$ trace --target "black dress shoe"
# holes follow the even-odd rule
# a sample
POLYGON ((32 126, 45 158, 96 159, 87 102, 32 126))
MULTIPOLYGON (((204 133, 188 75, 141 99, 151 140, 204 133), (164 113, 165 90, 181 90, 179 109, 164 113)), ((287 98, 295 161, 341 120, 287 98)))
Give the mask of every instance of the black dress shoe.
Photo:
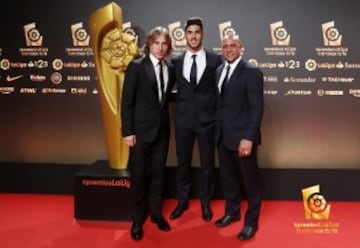
POLYGON ((239 232, 238 239, 241 240, 248 240, 252 238, 253 238, 257 231, 257 226, 244 226, 240 233, 239 232))
POLYGON ((202 206, 202 216, 203 220, 208 221, 210 221, 211 220, 213 215, 210 207, 208 206, 202 206))
POLYGON ((170 218, 171 219, 173 220, 179 218, 188 208, 189 207, 187 203, 185 204, 178 204, 173 212, 171 213, 170 218))
POLYGON ((214 223, 218 227, 224 227, 228 225, 232 222, 240 220, 240 216, 236 215, 225 215, 214 223))
POLYGON ((143 232, 142 225, 138 223, 133 222, 135 223, 132 224, 131 231, 131 237, 136 241, 137 241, 141 240, 143 236, 143 232))
POLYGON ((170 231, 171 229, 169 225, 165 219, 161 216, 155 217, 156 216, 151 216, 151 222, 156 223, 159 230, 166 231, 170 231))

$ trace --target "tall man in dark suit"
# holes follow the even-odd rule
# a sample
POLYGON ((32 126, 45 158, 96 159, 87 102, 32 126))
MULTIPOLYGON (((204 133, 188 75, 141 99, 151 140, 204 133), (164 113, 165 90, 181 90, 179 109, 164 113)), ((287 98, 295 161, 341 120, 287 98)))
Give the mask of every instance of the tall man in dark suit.
POLYGON ((220 165, 220 174, 224 197, 226 201, 225 208, 225 215, 214 223, 217 227, 224 227, 234 221, 240 220, 241 188, 243 184, 248 201, 248 207, 245 216, 244 226, 238 236, 238 239, 245 240, 252 238, 257 231, 261 204, 261 186, 257 161, 257 148, 260 143, 260 128, 263 112, 263 75, 260 70, 251 66, 242 60, 242 54, 243 48, 242 43, 238 37, 234 36, 228 36, 223 39, 222 44, 222 54, 226 60, 224 64, 219 67, 216 72, 218 85, 216 124, 216 140, 218 148, 218 154, 220 165))
POLYGON ((130 147, 130 162, 129 167, 131 175, 131 187, 133 195, 133 207, 131 235, 134 240, 140 240, 143 235, 143 231, 142 226, 147 216, 147 210, 148 208, 151 216, 151 221, 156 223, 159 229, 163 231, 169 231, 170 227, 161 214, 164 171, 168 153, 170 129, 168 104, 174 80, 172 79, 171 66, 167 64, 164 60, 171 50, 171 39, 166 29, 162 27, 157 27, 150 31, 147 37, 145 48, 145 57, 133 61, 129 65, 126 71, 122 99, 122 122, 123 136, 126 142, 130 147))
POLYGON ((192 155, 195 139, 198 141, 201 165, 201 174, 200 197, 202 212, 202 218, 206 221, 210 221, 212 217, 212 212, 210 207, 210 203, 214 190, 214 152, 215 148, 214 135, 216 100, 216 93, 215 70, 221 63, 221 57, 212 53, 205 51, 202 46, 203 34, 203 29, 202 20, 198 17, 187 20, 185 27, 185 36, 187 44, 187 51, 172 60, 175 68, 175 74, 177 86, 175 126, 176 142, 176 148, 178 164, 177 171, 177 190, 178 204, 170 216, 171 219, 179 218, 188 207, 188 203, 191 184, 191 169, 192 155))

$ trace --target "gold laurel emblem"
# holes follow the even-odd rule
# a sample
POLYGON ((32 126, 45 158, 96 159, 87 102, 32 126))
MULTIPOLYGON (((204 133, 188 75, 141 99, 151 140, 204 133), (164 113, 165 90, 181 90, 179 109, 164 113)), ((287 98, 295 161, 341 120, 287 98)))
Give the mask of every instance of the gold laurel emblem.
POLYGON ((129 34, 120 32, 117 28, 111 31, 104 37, 101 48, 101 55, 104 60, 109 64, 111 68, 115 69, 119 69, 121 71, 125 71, 128 64, 132 61, 135 56, 137 52, 137 48, 135 42, 135 37, 129 34))

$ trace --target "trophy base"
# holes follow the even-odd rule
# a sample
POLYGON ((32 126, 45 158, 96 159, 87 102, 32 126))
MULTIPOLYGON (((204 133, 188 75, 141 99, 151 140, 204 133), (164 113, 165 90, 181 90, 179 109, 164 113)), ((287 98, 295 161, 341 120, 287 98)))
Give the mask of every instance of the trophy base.
POLYGON ((103 220, 126 221, 131 221, 131 186, 130 175, 127 169, 113 169, 109 167, 108 161, 102 160, 96 162, 90 166, 86 166, 86 168, 74 175, 74 209, 75 219, 84 220, 103 220))

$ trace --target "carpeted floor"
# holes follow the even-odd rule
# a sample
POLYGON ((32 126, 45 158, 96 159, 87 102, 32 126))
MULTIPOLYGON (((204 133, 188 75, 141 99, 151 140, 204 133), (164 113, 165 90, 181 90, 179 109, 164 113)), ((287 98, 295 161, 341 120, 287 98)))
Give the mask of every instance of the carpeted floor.
MULTIPOLYGON (((224 200, 213 200, 212 207, 215 216, 209 224, 201 219, 199 200, 191 200, 190 209, 178 220, 169 222, 173 230, 167 233, 159 231, 155 225, 148 220, 144 226, 144 236, 142 241, 136 242, 130 238, 129 231, 131 223, 111 221, 86 221, 74 219, 74 196, 23 194, 7 194, 1 193, 0 198, 0 248, 73 248, 114 248, 147 247, 189 248, 196 247, 202 248, 223 247, 295 248, 299 247, 316 248, 355 248, 360 246, 359 224, 360 214, 360 202, 328 202, 331 206, 330 218, 323 220, 305 219, 303 201, 264 201, 261 216, 259 230, 254 239, 245 242, 237 240, 236 237, 242 226, 243 221, 236 222, 225 228, 218 228, 214 226, 214 221, 223 215, 224 200)), ((176 200, 165 200, 163 212, 166 220, 176 204, 176 200)), ((241 210, 245 211, 246 203, 245 201, 241 210)))

